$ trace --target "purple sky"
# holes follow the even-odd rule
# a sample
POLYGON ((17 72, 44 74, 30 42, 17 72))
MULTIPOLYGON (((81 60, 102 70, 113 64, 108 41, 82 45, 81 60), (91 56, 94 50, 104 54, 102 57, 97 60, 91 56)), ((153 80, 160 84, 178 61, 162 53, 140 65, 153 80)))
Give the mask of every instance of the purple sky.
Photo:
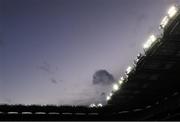
POLYGON ((112 89, 110 85, 92 85, 92 76, 97 70, 104 69, 114 75, 115 79, 118 79, 125 70, 128 65, 132 63, 138 53, 142 51, 142 45, 146 40, 150 34, 154 32, 158 33, 158 26, 161 20, 166 14, 167 10, 173 3, 177 3, 178 0, 0 0, 0 103, 47 104, 64 104, 75 105, 79 104, 86 105, 95 102, 104 102, 105 98, 100 94, 103 92, 107 93, 112 89))

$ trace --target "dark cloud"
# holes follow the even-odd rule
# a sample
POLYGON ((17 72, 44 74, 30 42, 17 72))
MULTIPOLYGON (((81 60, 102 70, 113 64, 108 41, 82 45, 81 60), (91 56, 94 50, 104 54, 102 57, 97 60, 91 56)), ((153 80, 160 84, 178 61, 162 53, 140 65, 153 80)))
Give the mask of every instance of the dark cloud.
POLYGON ((58 80, 54 78, 51 78, 50 80, 53 84, 57 84, 64 81, 61 80, 58 80))
POLYGON ((53 84, 57 84, 58 82, 56 79, 52 78, 51 77, 51 81, 53 84))
POLYGON ((45 62, 40 66, 38 67, 39 69, 51 74, 53 73, 51 70, 50 64, 46 62, 45 62))
POLYGON ((93 76, 93 83, 94 85, 99 84, 107 85, 113 83, 115 80, 112 74, 111 74, 105 70, 99 70, 95 72, 93 76))
POLYGON ((51 75, 55 73, 59 70, 59 67, 57 66, 53 67, 52 64, 48 63, 45 61, 39 66, 37 66, 37 69, 41 70, 48 73, 48 74, 52 74, 51 75))

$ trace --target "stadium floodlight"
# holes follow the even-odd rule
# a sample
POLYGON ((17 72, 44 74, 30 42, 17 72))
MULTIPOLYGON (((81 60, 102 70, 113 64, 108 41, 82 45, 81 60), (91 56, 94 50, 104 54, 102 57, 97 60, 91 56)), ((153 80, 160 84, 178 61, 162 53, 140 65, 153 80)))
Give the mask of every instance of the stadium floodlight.
POLYGON ((137 58, 140 58, 141 57, 141 53, 138 53, 137 58))
POLYGON ((176 14, 178 11, 176 7, 174 6, 170 7, 170 9, 168 10, 168 14, 170 18, 171 18, 176 15, 176 14))
POLYGON ((139 59, 137 57, 136 62, 137 62, 141 59, 139 59))
POLYGON ((121 77, 120 80, 124 81, 124 77, 121 77))
POLYGON ((170 17, 166 16, 162 19, 160 26, 162 29, 165 28, 165 27, 168 23, 169 22, 169 18, 170 17))
POLYGON ((92 105, 91 103, 89 107, 92 107, 90 108, 95 107, 97 106, 93 103, 92 105))
POLYGON ((111 97, 113 95, 112 91, 109 96, 111 97))
POLYGON ((109 96, 107 96, 106 99, 108 101, 112 98, 109 96))
POLYGON ((118 84, 119 82, 120 86, 123 82, 123 80, 119 80, 118 84))
POLYGON ((100 107, 104 106, 100 103, 96 106, 100 107))
POLYGON ((130 66, 129 65, 127 69, 126 70, 127 75, 128 74, 132 71, 132 67, 130 66))
POLYGON ((136 60, 138 63, 139 59, 143 56, 142 55, 140 52, 137 56, 136 60))
POLYGON ((150 47, 156 40, 157 39, 156 36, 153 35, 152 34, 144 45, 143 48, 146 49, 150 47))
POLYGON ((114 84, 113 86, 113 90, 116 91, 120 88, 119 87, 118 84, 114 84))

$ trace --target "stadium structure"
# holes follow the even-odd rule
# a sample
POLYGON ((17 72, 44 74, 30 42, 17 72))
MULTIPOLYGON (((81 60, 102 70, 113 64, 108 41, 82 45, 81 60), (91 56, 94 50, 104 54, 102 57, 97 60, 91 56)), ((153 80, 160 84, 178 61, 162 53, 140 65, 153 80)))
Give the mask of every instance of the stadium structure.
POLYGON ((172 6, 168 11, 167 16, 164 17, 160 25, 161 35, 151 35, 147 41, 143 46, 144 52, 140 53, 134 61, 132 65, 128 67, 125 73, 119 80, 119 81, 112 86, 112 91, 107 97, 107 105, 102 106, 100 103, 97 107, 94 103, 90 107, 80 106, 60 106, 46 105, 42 106, 34 105, 0 105, 0 120, 180 120, 180 65, 180 10, 179 6, 172 6))

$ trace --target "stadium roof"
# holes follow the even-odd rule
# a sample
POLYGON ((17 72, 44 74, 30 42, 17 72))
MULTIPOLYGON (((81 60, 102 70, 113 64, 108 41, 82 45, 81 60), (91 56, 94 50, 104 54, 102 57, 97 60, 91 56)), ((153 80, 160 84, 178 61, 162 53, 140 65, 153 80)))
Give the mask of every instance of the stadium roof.
POLYGON ((167 17, 169 22, 162 26, 164 19, 162 21, 160 27, 161 35, 156 36, 152 34, 146 43, 145 42, 144 48, 144 52, 139 55, 137 59, 134 61, 134 65, 132 71, 125 74, 126 79, 124 83, 120 85, 119 90, 114 93, 111 98, 108 102, 109 105, 118 105, 122 109, 132 108, 137 107, 143 108, 156 103, 157 102, 162 100, 167 97, 174 92, 178 91, 179 93, 180 88, 179 83, 180 79, 179 75, 180 69, 180 39, 180 18, 179 7, 174 6, 169 9, 167 17))

